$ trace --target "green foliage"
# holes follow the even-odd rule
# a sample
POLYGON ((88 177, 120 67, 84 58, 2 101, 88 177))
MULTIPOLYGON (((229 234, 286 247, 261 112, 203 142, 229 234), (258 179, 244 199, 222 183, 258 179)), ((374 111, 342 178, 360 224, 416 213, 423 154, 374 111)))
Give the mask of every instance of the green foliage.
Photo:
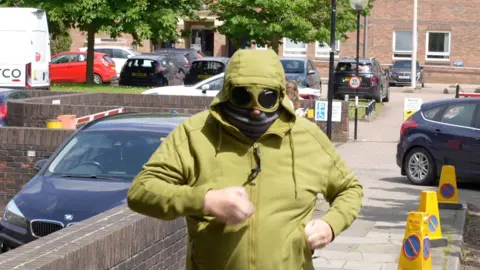
POLYGON ((7 0, 6 6, 13 6, 36 7, 47 11, 47 15, 52 25, 61 24, 68 28, 77 28, 88 33, 87 82, 93 82, 93 57, 94 37, 96 33, 101 32, 109 33, 113 37, 117 37, 123 33, 128 33, 132 35, 136 43, 140 43, 140 41, 145 39, 170 40, 178 38, 177 27, 178 19, 184 17, 196 18, 194 10, 199 9, 202 3, 202 0, 82 0, 7 0))
MULTIPOLYGON (((314 1, 310 0, 219 0, 217 1, 208 1, 209 9, 224 23, 216 29, 228 38, 239 42, 243 39, 248 41, 255 40, 257 44, 262 46, 267 45, 276 49, 280 40, 284 37, 288 37, 294 41, 307 43, 317 41, 330 43, 330 27, 331 1, 325 0, 318 0, 314 1)), ((351 8, 348 0, 337 0, 337 8, 336 33, 337 39, 346 40, 346 34, 356 29, 356 12, 351 8)), ((373 0, 370 0, 369 7, 371 9, 373 0)), ((362 13, 366 15, 369 11, 368 9, 362 13)))

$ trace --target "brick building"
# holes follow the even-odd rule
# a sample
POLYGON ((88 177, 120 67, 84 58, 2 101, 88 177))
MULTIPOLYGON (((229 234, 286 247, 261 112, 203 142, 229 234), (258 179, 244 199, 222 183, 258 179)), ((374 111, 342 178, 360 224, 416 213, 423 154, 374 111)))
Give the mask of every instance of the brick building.
MULTIPOLYGON (((443 0, 439 1, 429 0, 418 1, 418 46, 417 59, 425 68, 427 82, 457 83, 480 83, 480 78, 477 74, 480 69, 480 50, 476 47, 480 40, 480 31, 477 26, 477 19, 479 14, 480 0, 459 1, 443 0)), ((397 59, 411 59, 412 51, 412 36, 413 0, 376 0, 368 20, 366 36, 362 25, 360 45, 361 57, 376 57, 383 65, 387 66, 397 59), (364 45, 367 44, 366 51, 364 45)), ((194 21, 180 20, 179 29, 192 29, 192 37, 177 41, 175 47, 199 47, 206 55, 221 56, 229 56, 234 52, 230 42, 222 35, 210 30, 211 27, 220 23, 207 11, 199 11, 203 21, 194 21)), ((323 78, 328 76, 327 72, 329 52, 329 46, 325 44, 314 43, 308 44, 290 42, 289 38, 284 38, 278 54, 285 56, 292 56, 305 55, 315 60, 323 78)), ((344 42, 337 41, 336 59, 344 57, 354 57, 356 50, 356 33, 349 33, 349 39, 344 42)), ((151 50, 154 45, 144 41, 144 46, 137 48, 141 51, 151 50)), ((82 36, 82 42, 78 42, 74 35, 74 49, 86 40, 82 36)), ((131 37, 124 35, 125 44, 131 41, 131 37)), ((161 43, 154 46, 162 46, 161 43)))

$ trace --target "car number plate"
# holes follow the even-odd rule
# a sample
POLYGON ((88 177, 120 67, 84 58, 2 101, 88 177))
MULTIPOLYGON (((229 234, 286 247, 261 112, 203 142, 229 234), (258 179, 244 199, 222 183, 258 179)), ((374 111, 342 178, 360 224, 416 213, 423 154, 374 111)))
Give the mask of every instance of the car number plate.
POLYGON ((132 73, 132 76, 139 77, 145 77, 148 75, 145 73, 132 73))
POLYGON ((400 79, 410 79, 410 76, 399 76, 400 79))
POLYGON ((206 79, 212 76, 210 75, 198 75, 197 77, 200 79, 206 79))

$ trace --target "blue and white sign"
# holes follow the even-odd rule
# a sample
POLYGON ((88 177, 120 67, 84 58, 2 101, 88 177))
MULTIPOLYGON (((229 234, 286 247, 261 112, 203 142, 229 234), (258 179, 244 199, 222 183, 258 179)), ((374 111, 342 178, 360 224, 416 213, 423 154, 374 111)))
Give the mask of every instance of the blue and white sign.
MULTIPOLYGON (((315 121, 327 121, 327 117, 328 103, 327 101, 321 101, 317 100, 315 104, 315 121)), ((340 122, 341 120, 342 106, 342 102, 336 101, 333 102, 332 111, 332 122, 340 122)))

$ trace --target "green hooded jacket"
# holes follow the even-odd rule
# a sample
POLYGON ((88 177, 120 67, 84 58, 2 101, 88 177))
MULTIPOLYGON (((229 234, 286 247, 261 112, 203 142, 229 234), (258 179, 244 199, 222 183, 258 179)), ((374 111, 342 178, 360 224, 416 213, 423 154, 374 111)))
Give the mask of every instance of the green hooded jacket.
POLYGON ((308 246, 305 226, 311 220, 318 194, 322 194, 331 207, 321 219, 330 225, 335 237, 351 225, 357 216, 362 205, 363 190, 353 173, 349 170, 330 141, 317 125, 302 117, 296 117, 285 91, 285 75, 278 56, 271 50, 241 50, 236 52, 227 65, 223 89, 213 100, 209 109, 187 119, 169 135, 135 178, 128 193, 128 205, 133 211, 163 220, 170 220, 185 216, 189 235, 187 254, 187 270, 288 270, 313 269, 311 251, 308 246), (231 85, 256 83, 267 88, 282 89, 281 104, 284 109, 266 133, 255 142, 246 137, 235 127, 226 122, 219 112, 218 104, 227 101, 231 85), (204 214, 204 197, 208 190, 225 188, 233 186, 244 186, 255 208, 255 214, 242 223, 233 225, 225 225, 204 214), (261 171, 254 180, 248 180, 252 169, 258 166, 254 153, 255 149, 259 149, 261 171))

